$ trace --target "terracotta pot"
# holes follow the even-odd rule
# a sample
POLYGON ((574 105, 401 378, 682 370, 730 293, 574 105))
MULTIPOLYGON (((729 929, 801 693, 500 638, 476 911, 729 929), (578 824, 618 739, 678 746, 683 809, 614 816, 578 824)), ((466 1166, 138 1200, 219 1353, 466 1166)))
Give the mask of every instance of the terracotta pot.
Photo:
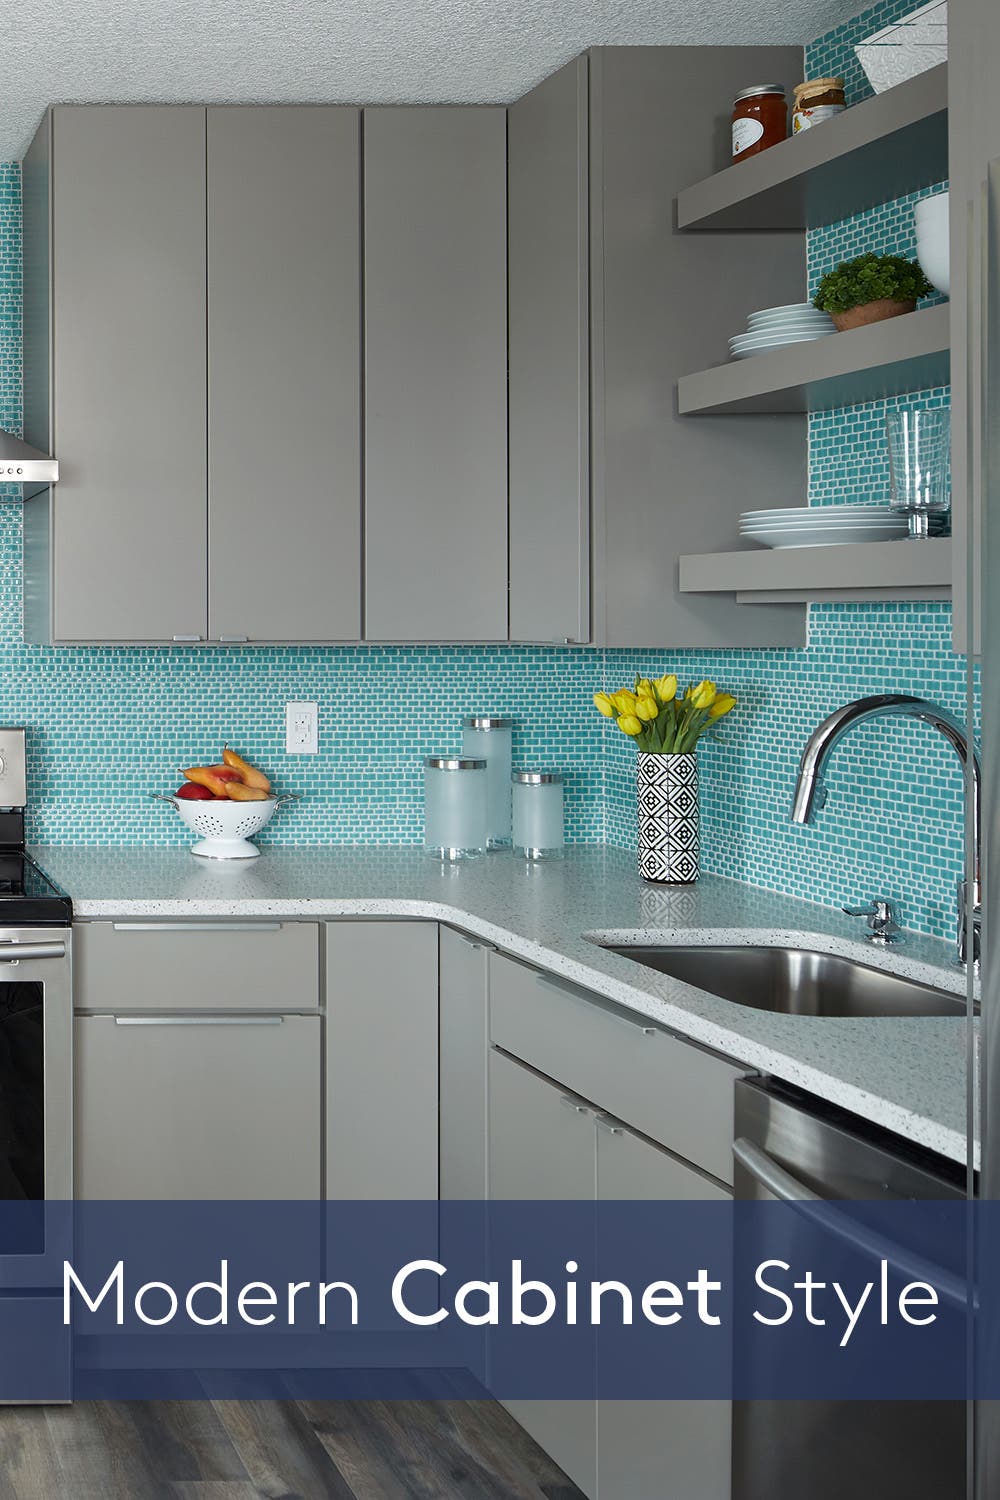
POLYGON ((914 300, 902 301, 884 298, 854 307, 844 312, 835 312, 830 315, 837 329, 841 331, 873 323, 915 311, 916 304, 914 300))

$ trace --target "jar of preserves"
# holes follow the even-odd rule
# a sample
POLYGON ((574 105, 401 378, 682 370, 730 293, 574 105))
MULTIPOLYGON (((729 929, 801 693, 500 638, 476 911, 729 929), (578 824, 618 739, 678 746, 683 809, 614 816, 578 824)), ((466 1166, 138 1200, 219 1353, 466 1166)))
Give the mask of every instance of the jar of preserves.
POLYGON ((838 114, 846 108, 843 78, 823 78, 797 84, 792 92, 794 96, 792 122, 792 133, 797 134, 838 114))
POLYGON ((741 160, 776 144, 787 137, 787 107, 785 91, 781 84, 762 84, 749 87, 739 92, 735 98, 732 117, 732 160, 741 160))

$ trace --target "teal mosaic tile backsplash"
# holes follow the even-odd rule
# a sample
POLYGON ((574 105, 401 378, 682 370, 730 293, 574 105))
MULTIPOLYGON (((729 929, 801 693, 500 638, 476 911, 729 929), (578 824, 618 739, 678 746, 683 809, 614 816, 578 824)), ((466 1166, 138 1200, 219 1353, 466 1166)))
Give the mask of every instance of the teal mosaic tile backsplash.
MULTIPOLYGON (((834 706, 866 692, 900 690, 925 694, 962 713, 965 663, 950 652, 948 605, 813 607, 807 650, 646 653, 543 648, 75 649, 26 646, 20 640, 20 502, 0 504, 0 722, 25 722, 30 730, 31 837, 38 842, 181 845, 189 838, 170 809, 147 800, 149 791, 173 789, 181 765, 216 757, 223 738, 266 767, 279 786, 303 793, 303 802, 277 815, 261 842, 414 843, 422 838, 421 758, 431 751, 459 747, 461 714, 473 710, 511 713, 516 719, 515 760, 565 770, 568 837, 634 845, 633 753, 629 742, 591 708, 592 691, 628 682, 636 671, 675 669, 684 680, 711 676, 740 697, 740 705, 702 751, 703 868, 833 905, 883 892, 899 900, 906 925, 946 937, 953 928, 954 881, 960 869, 961 782, 950 750, 926 728, 891 724, 861 732, 839 750, 829 780, 831 800, 812 828, 795 828, 786 817, 797 758, 808 732, 834 706), (320 755, 286 757, 282 745, 285 700, 315 698, 320 704, 320 755)), ((885 495, 879 404, 811 419, 811 503, 885 495)), ((17 432, 20 420, 20 185, 17 165, 0 165, 0 424, 17 432)), ((908 203, 821 232, 809 242, 812 275, 876 237, 879 247, 911 253, 908 203)), ((849 45, 910 6, 893 0, 815 44, 809 51, 810 72, 850 72, 849 45)), ((933 405, 947 401, 947 389, 921 393, 933 405)), ((864 86, 850 74, 855 98, 864 86)))

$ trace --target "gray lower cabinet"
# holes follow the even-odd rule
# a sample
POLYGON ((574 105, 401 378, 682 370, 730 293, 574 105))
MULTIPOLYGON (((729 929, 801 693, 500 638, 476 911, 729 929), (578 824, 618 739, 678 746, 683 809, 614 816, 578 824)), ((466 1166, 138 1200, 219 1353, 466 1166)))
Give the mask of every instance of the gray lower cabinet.
POLYGON ((326 924, 327 1021, 326 1056, 326 1196, 331 1199, 384 1200, 438 1198, 438 1016, 437 927, 425 921, 339 921, 326 924))
POLYGON ((318 1016, 264 1015, 194 1016, 171 1013, 128 1017, 109 1015, 78 1016, 75 1023, 75 1153, 76 1197, 87 1199, 309 1199, 321 1196, 321 1021, 318 1016))
POLYGON ((48 112, 26 157, 24 171, 25 335, 24 339, 25 437, 60 460, 60 483, 25 504, 25 636, 33 641, 169 642, 178 635, 199 640, 206 634, 206 237, 205 110, 199 106, 60 106, 48 112))
POLYGON ((364 113, 365 452, 365 637, 371 641, 507 640, 507 482, 506 111, 500 107, 367 108, 364 113))
POLYGON ((211 107, 207 110, 209 529, 208 635, 214 640, 290 642, 357 640, 361 635, 360 328, 360 113, 355 109, 323 106, 211 107))
MULTIPOLYGON (((730 1197, 733 1081, 745 1070, 663 1031, 563 980, 494 952, 489 958, 489 1197, 496 1198, 725 1201, 730 1197)), ((730 1500, 730 1408, 728 1402, 507 1402, 510 1410, 588 1495, 604 1500, 655 1500, 667 1496, 730 1500)))
MULTIPOLYGON (((598 1496, 603 1500, 649 1500, 653 1497, 695 1497, 699 1500, 729 1500, 731 1489, 731 1406, 726 1401, 597 1401, 598 1496)), ((628 1129, 618 1120, 597 1116, 596 1131, 598 1199, 609 1200, 689 1200, 725 1202, 731 1195, 719 1184, 628 1129)))
MULTIPOLYGON (((489 1055, 490 1129, 490 1199, 590 1200, 595 1194, 595 1158, 593 1114, 584 1102, 495 1049, 489 1055)), ((514 1400, 503 1402, 509 1411, 589 1498, 597 1495, 597 1444, 596 1401, 514 1400)))
POLYGON ((439 1129, 439 1192, 442 1200, 483 1201, 487 1196, 488 1170, 487 1131, 487 1062, 489 1042, 487 1004, 489 947, 443 926, 439 930, 439 1129))
POLYGON ((510 639, 518 641, 590 641, 590 462, 588 186, 588 57, 572 61, 508 109, 510 639))

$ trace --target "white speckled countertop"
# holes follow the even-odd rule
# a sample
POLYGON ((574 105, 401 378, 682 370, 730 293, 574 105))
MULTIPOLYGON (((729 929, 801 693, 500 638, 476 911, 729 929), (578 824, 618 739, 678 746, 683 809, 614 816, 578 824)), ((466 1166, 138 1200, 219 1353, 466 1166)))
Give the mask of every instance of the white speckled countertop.
POLYGON ((740 1006, 599 948, 588 937, 658 943, 778 943, 839 953, 962 993, 966 977, 953 966, 950 945, 914 934, 885 956, 861 940, 863 925, 830 909, 724 879, 706 876, 693 887, 655 887, 639 880, 631 856, 615 847, 571 847, 565 859, 531 866, 502 853, 457 866, 439 866, 417 849, 349 847, 266 848, 258 860, 228 864, 203 862, 184 850, 112 849, 49 846, 31 851, 48 874, 70 894, 78 918, 143 916, 416 917, 447 923, 599 993, 725 1055, 785 1080, 960 1162, 966 1162, 966 1022, 961 1018, 823 1018, 787 1016, 740 1006))

